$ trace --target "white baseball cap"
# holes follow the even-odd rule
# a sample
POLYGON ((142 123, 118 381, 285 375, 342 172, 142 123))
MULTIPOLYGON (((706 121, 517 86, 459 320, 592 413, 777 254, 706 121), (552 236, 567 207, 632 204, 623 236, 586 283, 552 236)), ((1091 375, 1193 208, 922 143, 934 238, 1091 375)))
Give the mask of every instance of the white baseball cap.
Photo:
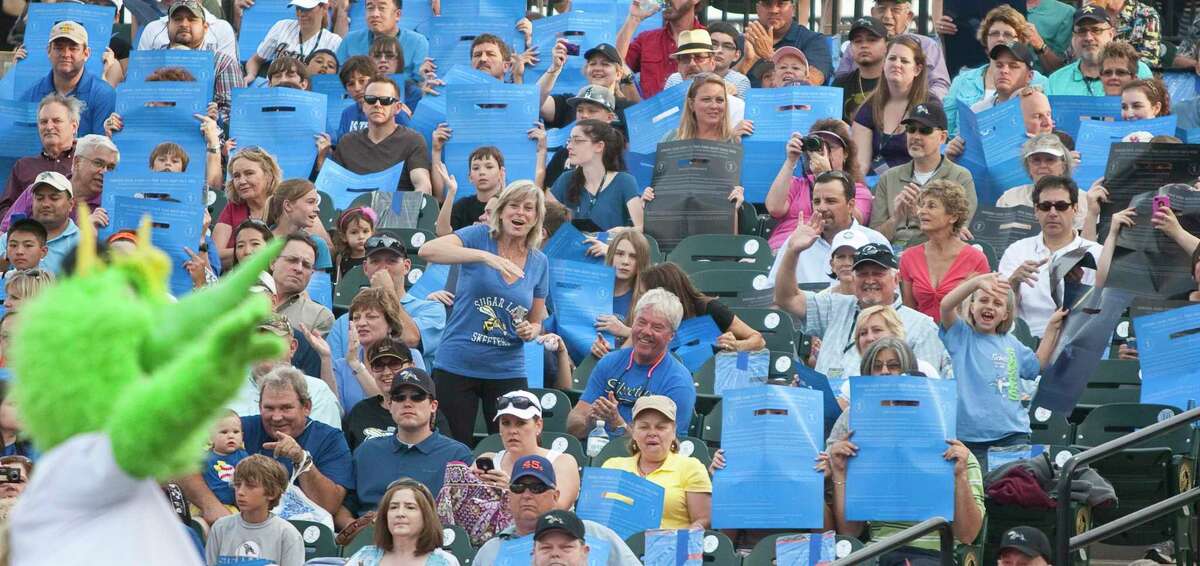
POLYGON ((305 9, 312 9, 327 2, 324 0, 292 0, 288 3, 288 7, 295 7, 305 9))
POLYGON ((851 229, 839 231, 834 237, 830 248, 836 253, 839 248, 846 246, 850 246, 856 251, 871 241, 866 234, 860 230, 851 229))
POLYGON ((37 175, 31 186, 35 188, 40 185, 45 185, 55 189, 61 192, 66 192, 68 195, 73 196, 73 189, 71 184, 67 177, 60 173, 53 171, 46 171, 37 175))
POLYGON ((539 398, 533 393, 522 390, 517 390, 502 395, 497 401, 498 411, 493 421, 498 421, 501 415, 510 415, 523 420, 530 420, 536 417, 541 418, 542 412, 539 398))

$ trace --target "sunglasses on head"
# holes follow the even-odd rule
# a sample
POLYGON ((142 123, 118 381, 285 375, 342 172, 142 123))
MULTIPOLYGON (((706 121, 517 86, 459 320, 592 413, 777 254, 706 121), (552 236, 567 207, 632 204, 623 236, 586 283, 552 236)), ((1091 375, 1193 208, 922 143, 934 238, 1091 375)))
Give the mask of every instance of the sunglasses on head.
POLYGON ((540 483, 516 483, 510 484, 510 491, 514 494, 522 494, 527 490, 535 494, 542 494, 550 490, 550 486, 544 484, 539 482, 540 483))
POLYGON ((373 236, 366 241, 365 247, 368 252, 384 249, 393 251, 404 257, 408 257, 407 251, 401 241, 389 235, 386 234, 382 235, 373 236))
POLYGON ((1064 212, 1071 208, 1072 204, 1066 201, 1056 201, 1054 202, 1045 201, 1037 203, 1036 208, 1043 212, 1049 212, 1052 208, 1060 212, 1064 212))
POLYGON ((394 393, 389 396, 390 400, 394 402, 405 402, 409 400, 416 402, 422 402, 429 398, 428 394, 422 391, 415 391, 417 392, 403 393, 394 393))
POLYGON ((364 95, 363 100, 367 105, 374 105, 391 106, 400 101, 397 97, 386 96, 364 95))
POLYGON ((928 126, 922 126, 913 124, 909 124, 905 126, 905 130, 907 134, 913 134, 917 133, 928 136, 933 134, 935 128, 928 126))
POLYGON ((515 396, 511 397, 507 396, 502 396, 497 399, 497 409, 502 410, 511 407, 522 410, 537 406, 534 401, 528 398, 520 396, 515 396))

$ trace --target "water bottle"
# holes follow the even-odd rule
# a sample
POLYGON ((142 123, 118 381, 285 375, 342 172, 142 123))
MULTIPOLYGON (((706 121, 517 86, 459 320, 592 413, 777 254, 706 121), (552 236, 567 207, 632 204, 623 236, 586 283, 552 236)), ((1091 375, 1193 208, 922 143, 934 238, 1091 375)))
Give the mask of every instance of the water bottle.
POLYGON ((590 432, 588 436, 586 451, 588 456, 593 458, 597 456, 609 442, 609 436, 605 428, 605 421, 601 420, 597 420, 596 425, 590 432))
POLYGON ((641 10, 645 13, 652 15, 660 11, 663 5, 660 0, 638 0, 639 8, 641 10))

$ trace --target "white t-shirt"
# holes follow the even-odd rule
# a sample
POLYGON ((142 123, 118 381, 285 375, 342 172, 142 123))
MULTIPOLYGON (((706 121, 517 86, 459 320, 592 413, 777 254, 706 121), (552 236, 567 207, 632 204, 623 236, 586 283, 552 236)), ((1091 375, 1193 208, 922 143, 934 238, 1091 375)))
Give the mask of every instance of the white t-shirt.
POLYGON ((292 19, 278 21, 273 25, 257 48, 256 55, 267 61, 272 61, 282 54, 292 55, 302 61, 313 52, 320 49, 327 49, 336 52, 342 40, 340 36, 328 30, 322 29, 314 36, 310 38, 302 44, 299 43, 300 31, 299 21, 292 19))
MULTIPOLYGON (((1000 260, 997 271, 1006 279, 1025 261, 1052 258, 1038 269, 1036 282, 1032 286, 1024 283, 1019 287, 1020 299, 1018 315, 1027 322, 1032 335, 1040 337, 1044 334, 1045 326, 1056 308, 1051 293, 1049 279, 1049 270, 1055 259, 1072 250, 1083 247, 1087 248, 1098 265, 1102 249, 1101 245, 1078 236, 1070 243, 1053 253, 1045 246, 1042 233, 1031 237, 1019 240, 1007 248, 1000 260)), ((1095 271, 1086 267, 1083 271, 1082 284, 1094 285, 1095 271)))
MULTIPOLYGON (((203 49, 207 50, 224 52, 235 60, 240 61, 235 33, 231 25, 226 21, 205 10, 206 18, 209 27, 204 39, 203 49)), ((164 16, 147 24, 141 34, 136 47, 137 50, 151 50, 160 49, 169 45, 169 39, 167 27, 167 17, 164 16)))
POLYGON ((44 454, 30 483, 19 499, 10 518, 11 564, 15 566, 33 566, 86 563, 92 566, 126 566, 131 563, 188 566, 203 566, 203 561, 158 485, 152 479, 131 477, 116 464, 109 435, 97 432, 74 437, 44 454))

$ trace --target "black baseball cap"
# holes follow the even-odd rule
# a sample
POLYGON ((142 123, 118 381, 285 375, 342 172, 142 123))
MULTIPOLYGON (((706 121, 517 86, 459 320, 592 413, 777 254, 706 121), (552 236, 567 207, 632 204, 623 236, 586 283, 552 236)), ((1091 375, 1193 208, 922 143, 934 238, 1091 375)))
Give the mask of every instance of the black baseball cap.
POLYGON ((1092 20, 1101 23, 1106 23, 1112 26, 1112 15, 1104 8, 1095 4, 1089 4, 1076 10, 1073 20, 1073 25, 1078 25, 1085 20, 1092 20))
POLYGON ((995 60, 1001 53, 1006 52, 1010 53, 1015 59, 1024 63, 1030 68, 1032 68, 1035 60, 1034 54, 1025 44, 1017 42, 1008 42, 998 44, 991 49, 989 53, 989 58, 995 60))
POLYGON ((544 534, 555 531, 561 531, 578 540, 585 540, 585 526, 576 514, 570 511, 562 510, 552 510, 539 517, 534 532, 534 540, 540 540, 544 534))
POLYGON ((416 367, 409 367, 401 370, 394 375, 389 391, 389 396, 398 393, 401 387, 408 386, 414 387, 426 393, 432 397, 436 398, 436 387, 431 377, 423 369, 416 367))
POLYGON ((901 124, 913 123, 944 130, 948 129, 947 122, 947 118, 942 105, 940 102, 930 101, 915 106, 906 118, 902 120, 901 124))
POLYGON ((379 341, 367 349, 365 357, 369 363, 385 357, 394 357, 409 362, 413 361, 410 350, 399 337, 387 337, 379 341))
POLYGON ((1009 549, 1015 550, 1030 558, 1041 557, 1050 560, 1052 553, 1048 539, 1039 529, 1028 526, 1019 526, 1008 530, 1002 536, 999 552, 1009 549))
POLYGON ((623 64, 622 59, 617 49, 612 45, 608 43, 601 43, 583 53, 585 60, 591 59, 592 56, 598 54, 603 56, 613 62, 619 65, 623 64))
POLYGON ((892 249, 888 246, 876 243, 868 243, 857 250, 854 257, 853 270, 865 263, 874 263, 883 267, 891 269, 898 269, 898 264, 892 249))
POLYGON ((409 257, 407 251, 402 242, 389 234, 381 234, 370 237, 365 244, 365 255, 368 257, 375 253, 382 251, 389 251, 403 258, 409 257))
POLYGON ((866 30, 878 37, 883 38, 887 38, 887 30, 881 20, 871 16, 862 16, 854 21, 847 36, 852 38, 855 32, 859 30, 866 30))

